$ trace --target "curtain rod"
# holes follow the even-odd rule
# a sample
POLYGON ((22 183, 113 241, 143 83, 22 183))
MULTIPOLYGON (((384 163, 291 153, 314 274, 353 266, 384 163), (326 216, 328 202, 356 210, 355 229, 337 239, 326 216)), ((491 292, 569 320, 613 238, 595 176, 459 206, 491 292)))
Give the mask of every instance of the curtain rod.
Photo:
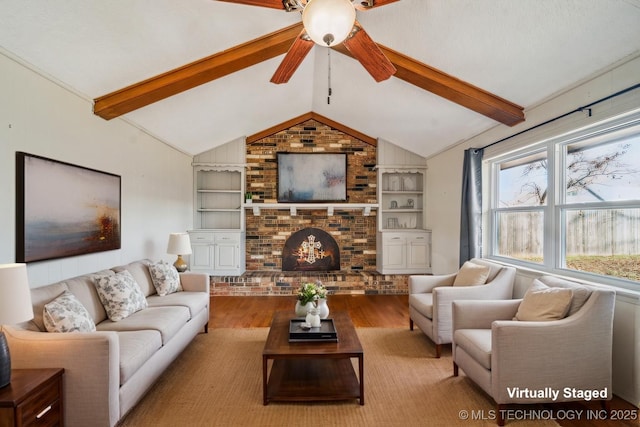
POLYGON ((546 121, 527 129, 521 131, 517 133, 504 138, 482 147, 475 150, 476 152, 490 147, 532 130, 548 124, 577 112, 588 111, 589 116, 591 116, 591 107, 595 105, 626 93, 635 89, 640 88, 640 83, 634 85, 588 104, 566 113, 546 121))

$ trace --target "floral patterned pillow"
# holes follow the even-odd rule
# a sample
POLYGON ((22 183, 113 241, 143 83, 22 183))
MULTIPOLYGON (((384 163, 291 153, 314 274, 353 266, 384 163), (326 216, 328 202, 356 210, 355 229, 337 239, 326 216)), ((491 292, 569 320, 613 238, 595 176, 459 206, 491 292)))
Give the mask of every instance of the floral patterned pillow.
POLYGON ((89 313, 79 300, 70 291, 66 290, 61 294, 43 307, 43 319, 45 327, 48 332, 94 332, 96 328, 95 324, 89 313))
POLYGON ((129 271, 124 270, 113 275, 101 276, 96 276, 94 280, 99 297, 110 320, 116 322, 124 319, 136 312, 147 307, 147 302, 139 286, 129 271))
POLYGON ((182 291, 179 275, 175 267, 164 261, 160 261, 159 263, 148 265, 153 284, 159 296, 165 296, 175 292, 182 291))

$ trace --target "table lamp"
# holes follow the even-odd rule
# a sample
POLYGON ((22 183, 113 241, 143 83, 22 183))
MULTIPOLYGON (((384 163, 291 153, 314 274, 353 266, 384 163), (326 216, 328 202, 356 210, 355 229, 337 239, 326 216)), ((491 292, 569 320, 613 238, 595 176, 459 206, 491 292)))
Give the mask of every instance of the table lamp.
POLYGON ((0 389, 10 384, 11 376, 11 362, 8 344, 4 333, 2 330, 2 325, 7 324, 14 324, 27 321, 33 318, 33 313, 30 289, 27 275, 26 264, 5 264, 0 266, 0 389))
POLYGON ((173 265, 174 265, 178 272, 182 272, 186 271, 187 267, 187 263, 183 260, 182 255, 187 255, 192 253, 190 241, 188 233, 171 233, 169 239, 167 250, 167 253, 179 256, 173 265))

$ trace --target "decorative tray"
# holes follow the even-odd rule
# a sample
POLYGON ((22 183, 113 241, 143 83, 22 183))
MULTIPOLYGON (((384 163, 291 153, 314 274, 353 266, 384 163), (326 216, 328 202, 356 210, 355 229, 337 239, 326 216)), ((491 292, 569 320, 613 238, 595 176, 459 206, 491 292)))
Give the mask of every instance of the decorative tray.
POLYGON ((290 319, 289 336, 289 342, 338 342, 337 332, 332 318, 325 319, 321 319, 321 323, 320 327, 303 328, 303 325, 307 323, 304 318, 290 319))

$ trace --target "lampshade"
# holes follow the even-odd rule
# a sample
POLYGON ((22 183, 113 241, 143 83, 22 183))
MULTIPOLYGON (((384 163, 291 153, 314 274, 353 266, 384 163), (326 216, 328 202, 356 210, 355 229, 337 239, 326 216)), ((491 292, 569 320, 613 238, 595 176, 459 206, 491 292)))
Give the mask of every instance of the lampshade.
POLYGON ((190 239, 188 233, 171 233, 169 239, 167 250, 167 253, 177 255, 187 255, 192 253, 191 248, 190 239))
POLYGON ((26 264, 6 264, 0 266, 0 324, 13 324, 23 322, 33 318, 33 311, 31 301, 31 296, 27 273, 26 264))
POLYGON ((305 30, 311 39, 317 44, 324 46, 333 46, 342 43, 350 33, 355 22, 356 12, 352 3, 348 0, 310 0, 305 7, 302 14, 302 18, 305 30))
POLYGON ((11 359, 7 340, 5 334, 1 329, 1 325, 6 324, 14 324, 26 321, 33 318, 33 311, 31 301, 31 294, 27 275, 26 264, 6 264, 0 266, 0 389, 10 384, 11 374, 11 359))

